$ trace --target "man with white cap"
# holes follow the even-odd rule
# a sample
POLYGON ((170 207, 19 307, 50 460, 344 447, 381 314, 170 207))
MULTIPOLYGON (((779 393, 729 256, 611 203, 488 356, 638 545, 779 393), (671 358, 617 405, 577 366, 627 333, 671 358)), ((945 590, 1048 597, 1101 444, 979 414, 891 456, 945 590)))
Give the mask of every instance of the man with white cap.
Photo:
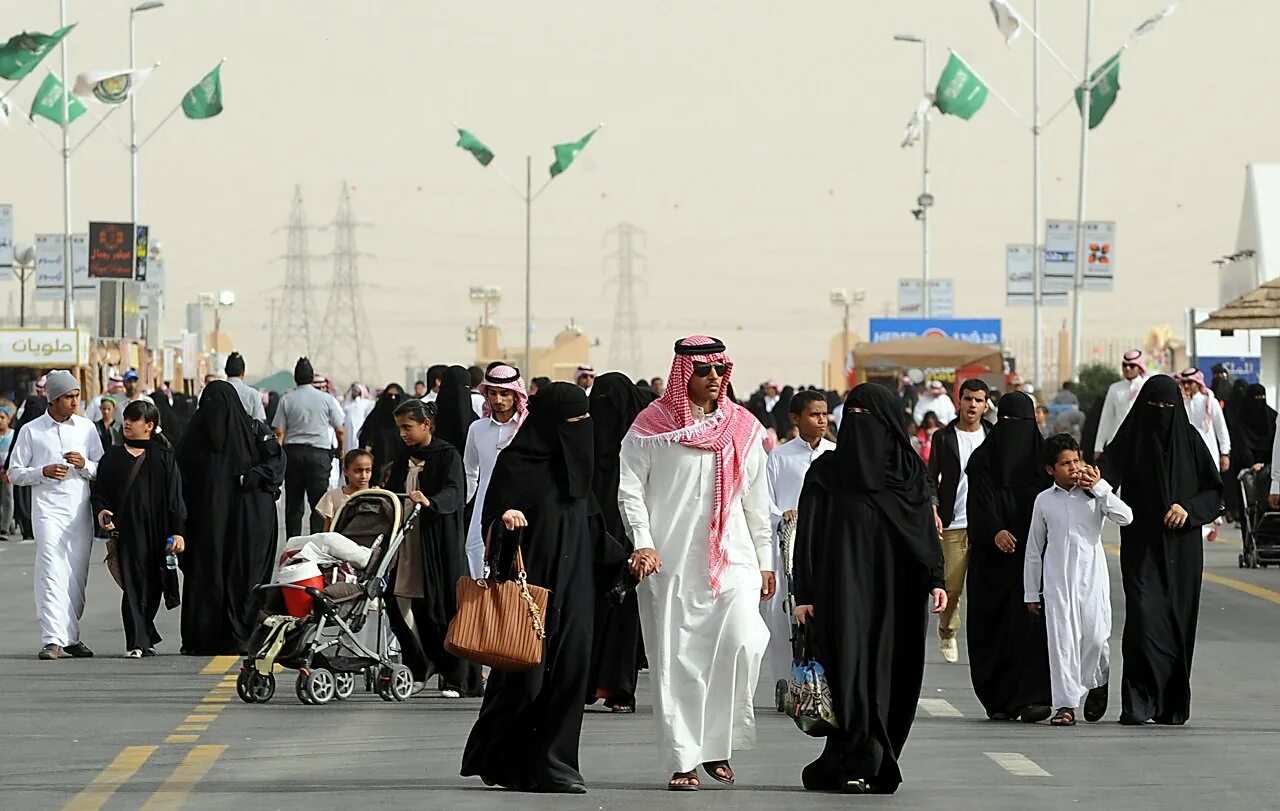
POLYGON ((930 380, 922 395, 918 399, 913 412, 913 416, 917 424, 921 424, 926 413, 933 412, 943 426, 947 425, 957 417, 957 411, 941 380, 930 380))
POLYGON ((65 657, 89 657, 94 654, 80 638, 79 621, 83 612, 93 531, 90 503, 90 482, 94 479, 103 451, 95 425, 77 414, 81 389, 79 381, 67 370, 50 371, 45 382, 49 405, 47 413, 29 423, 17 438, 10 461, 9 476, 15 485, 31 487, 33 521, 36 544, 35 579, 35 601, 43 645, 38 658, 49 660, 65 657))
POLYGON ((1124 352, 1121 367, 1123 379, 1112 384, 1106 393, 1094 446, 1095 464, 1104 452, 1105 446, 1113 439, 1149 376, 1147 372, 1147 359, 1143 351, 1135 348, 1124 352))
POLYGON ((505 364, 490 365, 478 390, 485 398, 483 417, 472 422, 468 430, 463 459, 467 486, 467 502, 475 502, 467 533, 466 548, 470 571, 473 577, 480 578, 484 576, 484 543, 481 526, 481 513, 490 479, 499 453, 509 445, 516 435, 527 412, 528 396, 519 370, 505 364))

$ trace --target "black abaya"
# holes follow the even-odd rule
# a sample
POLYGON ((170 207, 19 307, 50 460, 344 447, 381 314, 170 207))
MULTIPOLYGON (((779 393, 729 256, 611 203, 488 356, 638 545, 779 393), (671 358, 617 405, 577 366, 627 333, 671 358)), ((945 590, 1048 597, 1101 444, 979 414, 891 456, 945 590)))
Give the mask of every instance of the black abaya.
POLYGON ((797 605, 813 605, 814 613, 805 630, 825 670, 840 728, 829 735, 821 756, 803 770, 803 784, 809 790, 840 790, 848 781, 865 780, 873 793, 893 793, 902 781, 899 759, 914 720, 923 677, 927 611, 924 594, 944 587, 942 550, 932 518, 926 471, 903 430, 895 395, 876 384, 862 384, 849 393, 835 451, 818 457, 809 469, 799 501, 793 584, 797 605))
MULTIPOLYGON (((14 503, 14 518, 20 529, 23 538, 29 540, 34 538, 31 490, 29 486, 15 486, 13 487, 14 503)), ((42 395, 31 395, 24 401, 22 417, 17 422, 3 466, 7 470, 13 449, 23 428, 29 423, 44 415, 48 409, 48 400, 42 395)))
POLYGON ((182 622, 183 652, 195 655, 242 654, 253 631, 260 599, 252 590, 270 578, 276 552, 278 525, 275 504, 284 476, 285 457, 269 426, 246 415, 234 387, 222 380, 207 385, 177 456, 188 513, 186 547, 181 562, 185 577, 182 622))
POLYGON ((626 575, 626 555, 632 550, 618 506, 621 442, 640 411, 657 397, 655 392, 637 387, 624 374, 612 372, 596 378, 589 398, 594 432, 595 459, 592 488, 606 532, 624 545, 622 558, 615 562, 597 561, 596 576, 598 593, 586 701, 589 705, 602 698, 609 707, 634 707, 638 667, 638 653, 642 648, 637 596, 634 588, 620 588, 626 575), (620 602, 613 595, 624 594, 620 602))
POLYGON ((141 446, 145 448, 142 457, 134 457, 124 445, 110 448, 101 459, 93 486, 92 505, 94 521, 103 509, 112 512, 117 535, 116 550, 123 582, 121 608, 127 651, 153 648, 162 640, 153 623, 161 603, 165 578, 171 576, 165 569, 166 543, 170 536, 184 535, 186 511, 182 495, 182 481, 173 452, 152 439, 141 446), (136 477, 132 472, 136 465, 138 469, 136 477))
MULTIPOLYGON (((407 448, 401 443, 400 455, 392 464, 384 486, 395 493, 404 489, 411 457, 423 463, 417 479, 417 489, 427 497, 431 505, 420 511, 417 526, 403 541, 417 545, 415 560, 421 561, 422 598, 413 598, 412 611, 416 634, 411 631, 394 599, 388 601, 390 619, 408 666, 413 670, 416 681, 426 681, 429 669, 440 676, 440 689, 453 689, 469 696, 480 696, 482 679, 479 667, 460 660, 444 651, 444 639, 449 623, 456 612, 456 586, 458 579, 468 573, 463 516, 465 480, 461 456, 453 445, 437 437, 425 448, 407 448)), ((391 593, 395 593, 394 578, 405 576, 397 570, 392 573, 391 593)))
POLYGON ((442 374, 440 388, 435 402, 436 416, 434 422, 434 434, 457 448, 465 448, 470 426, 477 418, 472 405, 470 385, 470 374, 466 368, 459 366, 449 366, 442 374))
POLYGON ((358 436, 359 447, 369 450, 373 456, 373 481, 382 481, 404 446, 395 422, 394 411, 406 399, 402 388, 397 383, 391 383, 382 391, 361 427, 358 436))
POLYGON ((480 714, 470 733, 462 759, 461 774, 515 790, 553 792, 579 792, 584 782, 579 770, 579 742, 588 674, 594 612, 592 559, 593 533, 602 524, 591 520, 592 430, 589 421, 565 422, 588 412, 586 392, 571 383, 554 383, 530 399, 529 414, 512 444, 499 455, 482 510, 483 527, 494 527, 494 543, 502 542, 495 572, 506 574, 519 542, 530 581, 551 590, 542 663, 529 671, 515 673, 491 672, 480 714), (500 518, 508 509, 520 509, 530 524, 521 533, 507 533, 500 518))
POLYGON ((1133 511, 1133 523, 1121 529, 1121 566, 1126 612, 1123 636, 1122 723, 1184 724, 1190 714, 1190 681, 1203 569, 1202 526, 1214 520, 1221 511, 1221 482, 1216 464, 1196 430, 1189 424, 1176 382, 1160 374, 1147 381, 1103 459, 1102 473, 1133 511), (1180 529, 1167 529, 1162 522, 1167 512, 1176 503, 1189 515, 1180 529))
POLYGON ((966 592, 969 596, 966 624, 971 678, 976 695, 989 716, 1017 717, 1029 706, 1049 707, 1051 700, 1047 639, 1044 618, 1028 613, 1024 602, 1023 569, 1035 497, 1050 485, 1042 456, 1043 440, 1034 420, 1034 403, 1028 395, 1017 391, 1002 398, 998 422, 981 446, 974 451, 967 468, 969 486, 967 507, 970 553, 966 592), (1015 551, 1007 554, 995 545, 995 536, 1003 529, 1015 537, 1015 551))

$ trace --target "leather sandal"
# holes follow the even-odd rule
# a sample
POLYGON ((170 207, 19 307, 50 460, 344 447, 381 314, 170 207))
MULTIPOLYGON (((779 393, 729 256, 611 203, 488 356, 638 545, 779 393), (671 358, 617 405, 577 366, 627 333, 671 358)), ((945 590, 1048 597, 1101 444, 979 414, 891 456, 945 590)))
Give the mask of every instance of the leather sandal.
POLYGON ((700 787, 700 782, 696 772, 675 772, 669 781, 667 787, 668 791, 678 791, 683 792, 698 791, 700 787))
POLYGON ((708 776, 720 783, 728 785, 735 785, 735 775, 728 761, 712 761, 702 764, 708 776))
POLYGON ((1076 723, 1076 719, 1075 710, 1071 708, 1060 708, 1050 721, 1050 725, 1059 727, 1074 726, 1076 723))

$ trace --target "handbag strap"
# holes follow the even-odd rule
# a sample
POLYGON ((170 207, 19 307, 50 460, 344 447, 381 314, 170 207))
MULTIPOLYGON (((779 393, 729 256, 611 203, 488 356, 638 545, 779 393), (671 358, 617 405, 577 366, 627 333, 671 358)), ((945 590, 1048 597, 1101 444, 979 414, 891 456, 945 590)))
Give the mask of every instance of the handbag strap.
POLYGON ((145 452, 134 459, 134 463, 127 478, 125 486, 121 497, 122 505, 126 500, 139 474, 147 452, 145 452))
MULTIPOLYGON (((513 563, 517 582, 523 600, 527 605, 532 627, 539 640, 545 640, 547 634, 541 614, 541 610, 534 599, 529 588, 528 579, 522 552, 523 530, 517 530, 516 549, 513 563)), ((485 563, 492 568, 492 543, 494 524, 490 524, 485 539, 485 563)))

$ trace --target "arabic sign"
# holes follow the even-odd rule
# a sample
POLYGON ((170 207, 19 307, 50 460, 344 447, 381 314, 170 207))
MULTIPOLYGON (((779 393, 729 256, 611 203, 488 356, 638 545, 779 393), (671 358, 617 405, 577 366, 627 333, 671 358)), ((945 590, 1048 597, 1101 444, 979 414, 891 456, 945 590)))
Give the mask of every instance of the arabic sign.
MULTIPOLYGON (((924 302, 922 294, 923 285, 921 279, 905 278, 899 279, 898 300, 898 313, 900 318, 918 318, 924 315, 924 302)), ((938 318, 952 318, 954 314, 954 279, 930 279, 929 284, 930 295, 929 308, 932 316, 938 318)))
POLYGON ((89 334, 80 330, 0 329, 0 367, 18 367, 65 368, 79 366, 89 361, 89 334))
MULTIPOLYGON (((1034 306, 1034 293, 1035 251, 1034 246, 1027 244, 1012 244, 1006 246, 1006 306, 1034 306)), ((1046 293, 1047 286, 1042 275, 1041 302, 1043 306, 1065 306, 1069 301, 1066 293, 1046 293)))
MULTIPOLYGON (((14 261, 13 240, 13 206, 9 204, 0 204, 0 272, 6 271, 12 267, 14 261)), ((10 278, 5 273, 5 279, 10 278)))
MULTIPOLYGON (((63 286, 64 282, 63 271, 64 238, 63 234, 37 234, 36 247, 35 299, 39 301, 61 300, 64 295, 63 286)), ((96 293, 97 283, 88 275, 88 234, 72 234, 72 258, 74 297, 78 300, 88 300, 96 293)))
POLYGON ((924 319, 870 318, 870 342, 878 343, 903 338, 933 335, 987 345, 1000 345, 1002 341, 1001 319, 950 319, 938 318, 924 319))
POLYGON ((134 254, 133 239, 134 225, 130 223, 112 223, 90 222, 89 229, 89 276, 96 278, 132 279, 134 274, 134 254))
MULTIPOLYGON (((1046 225, 1043 290, 1047 293, 1065 293, 1073 288, 1074 283, 1076 248, 1076 233, 1075 222, 1071 220, 1047 220, 1046 225)), ((1115 266, 1115 221, 1088 221, 1084 223, 1086 243, 1086 260, 1084 270, 1084 289, 1094 291, 1111 291, 1113 287, 1115 266)))

